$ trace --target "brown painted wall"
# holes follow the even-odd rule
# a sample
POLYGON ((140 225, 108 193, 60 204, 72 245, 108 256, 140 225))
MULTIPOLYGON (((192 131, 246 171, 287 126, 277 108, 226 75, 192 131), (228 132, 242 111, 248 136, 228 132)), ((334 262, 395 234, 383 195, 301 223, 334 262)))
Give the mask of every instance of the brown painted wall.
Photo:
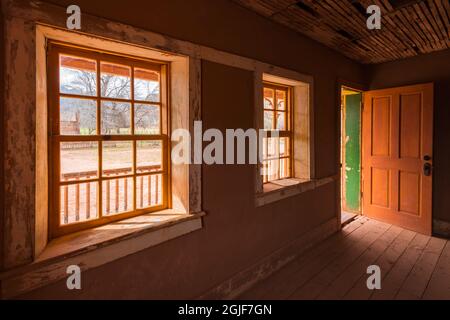
MULTIPOLYGON (((329 184, 308 192, 256 209, 254 205, 254 167, 245 165, 202 167, 203 209, 207 212, 203 229, 83 273, 82 291, 67 291, 64 280, 23 296, 31 298, 193 298, 255 263, 315 227, 337 215, 337 184, 329 184)), ((315 125, 316 177, 324 177, 338 174, 338 139, 337 78, 364 84, 362 66, 311 40, 296 34, 226 0, 178 0, 164 1, 130 0, 125 3, 121 1, 101 1, 81 0, 76 3, 86 12, 195 43, 212 47, 312 75, 315 82, 315 125)), ((253 77, 251 72, 210 62, 202 61, 202 116, 205 128, 248 128, 253 126, 253 77), (229 92, 233 92, 234 99, 230 102, 229 92)), ((73 4, 73 1, 50 1, 56 3, 73 4)))
POLYGON ((434 82, 435 86, 434 99, 434 162, 433 191, 433 218, 445 221, 450 222, 450 201, 448 201, 448 196, 450 189, 450 132, 449 128, 450 118, 450 50, 446 50, 430 54, 408 59, 373 66, 369 68, 370 89, 375 89, 406 85, 429 82, 434 82))

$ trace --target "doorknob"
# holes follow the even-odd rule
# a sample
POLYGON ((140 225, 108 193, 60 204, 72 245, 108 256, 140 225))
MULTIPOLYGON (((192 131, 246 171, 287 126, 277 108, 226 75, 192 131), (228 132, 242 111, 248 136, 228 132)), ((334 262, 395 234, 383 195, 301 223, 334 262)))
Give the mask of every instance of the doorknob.
POLYGON ((427 162, 427 163, 424 164, 423 168, 423 172, 425 176, 430 176, 431 174, 432 168, 431 164, 427 162))
POLYGON ((430 161, 431 160, 431 156, 427 155, 424 156, 424 161, 430 161))

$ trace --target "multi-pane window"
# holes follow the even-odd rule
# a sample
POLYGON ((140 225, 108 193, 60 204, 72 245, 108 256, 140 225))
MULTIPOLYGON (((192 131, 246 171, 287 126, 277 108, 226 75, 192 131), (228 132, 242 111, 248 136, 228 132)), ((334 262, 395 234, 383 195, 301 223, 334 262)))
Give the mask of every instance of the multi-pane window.
POLYGON ((292 129, 292 122, 291 91, 290 87, 264 82, 263 93, 264 125, 264 129, 267 133, 267 138, 263 138, 263 182, 266 183, 272 181, 292 177, 292 142, 293 138, 292 129))
POLYGON ((49 43, 48 53, 48 85, 50 140, 50 183, 51 187, 50 202, 50 236, 56 236, 136 215, 168 208, 168 173, 167 98, 166 65, 160 63, 53 43, 49 43))

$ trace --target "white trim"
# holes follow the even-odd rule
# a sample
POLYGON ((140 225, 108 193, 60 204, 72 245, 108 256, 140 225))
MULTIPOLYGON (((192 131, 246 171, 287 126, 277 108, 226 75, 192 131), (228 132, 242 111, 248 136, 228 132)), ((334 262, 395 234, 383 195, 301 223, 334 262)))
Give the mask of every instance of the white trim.
POLYGON ((257 194, 255 201, 255 206, 258 207, 264 206, 290 197, 295 196, 308 191, 316 189, 327 184, 333 183, 336 179, 336 177, 329 177, 320 179, 307 181, 296 179, 289 179, 290 185, 276 187, 275 185, 273 190, 257 194))
MULTIPOLYGON (((134 56, 168 62, 170 66, 170 77, 173 81, 170 87, 171 112, 174 116, 171 125, 172 129, 181 128, 190 129, 201 114, 200 103, 200 64, 197 60, 184 56, 167 54, 161 51, 148 48, 137 47, 133 45, 72 32, 42 25, 36 25, 36 142, 37 146, 36 161, 40 165, 36 167, 36 185, 41 185, 36 190, 35 248, 33 256, 38 257, 47 245, 48 221, 48 178, 47 129, 46 46, 49 40, 58 41, 123 54, 128 54, 132 52, 134 56)), ((179 212, 192 213, 201 211, 201 172, 198 168, 183 164, 172 171, 172 193, 173 205, 179 212)))
MULTIPOLYGON (((263 76, 263 81, 271 82, 295 87, 296 86, 300 86, 304 87, 308 86, 308 82, 307 81, 311 80, 306 76, 304 77, 306 81, 301 81, 278 76, 272 74, 264 73, 263 76)), ((297 79, 304 76, 301 75, 297 75, 297 79)))
MULTIPOLYGON (((269 199, 267 201, 263 200, 267 192, 265 192, 261 173, 261 162, 256 166, 255 181, 256 206, 260 206, 266 203, 270 203, 296 194, 302 190, 315 185, 314 182, 308 184, 306 183, 315 178, 314 165, 314 109, 313 102, 314 82, 313 77, 289 70, 272 68, 267 72, 262 72, 258 71, 254 72, 254 86, 255 90, 254 121, 255 128, 260 129, 264 127, 264 118, 262 109, 263 103, 263 81, 271 82, 286 85, 293 87, 293 111, 292 113, 294 121, 293 127, 294 137, 293 172, 294 178, 290 180, 298 180, 294 189, 291 184, 286 192, 282 192, 282 196, 276 197, 278 200, 271 200, 274 195, 268 195, 269 199)), ((278 194, 282 190, 277 190, 278 194)))

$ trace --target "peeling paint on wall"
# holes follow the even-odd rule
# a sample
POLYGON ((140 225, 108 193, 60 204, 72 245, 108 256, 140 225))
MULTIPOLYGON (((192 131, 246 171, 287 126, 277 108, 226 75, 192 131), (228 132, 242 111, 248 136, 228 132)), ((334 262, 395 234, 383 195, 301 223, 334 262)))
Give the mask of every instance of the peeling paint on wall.
POLYGON ((33 238, 34 184, 23 183, 26 181, 33 181, 35 174, 35 90, 33 86, 35 82, 35 46, 34 39, 35 25, 29 21, 6 19, 5 60, 10 62, 5 67, 5 129, 6 133, 4 168, 5 189, 4 254, 4 263, 5 269, 30 262, 32 258, 33 246, 33 238))

